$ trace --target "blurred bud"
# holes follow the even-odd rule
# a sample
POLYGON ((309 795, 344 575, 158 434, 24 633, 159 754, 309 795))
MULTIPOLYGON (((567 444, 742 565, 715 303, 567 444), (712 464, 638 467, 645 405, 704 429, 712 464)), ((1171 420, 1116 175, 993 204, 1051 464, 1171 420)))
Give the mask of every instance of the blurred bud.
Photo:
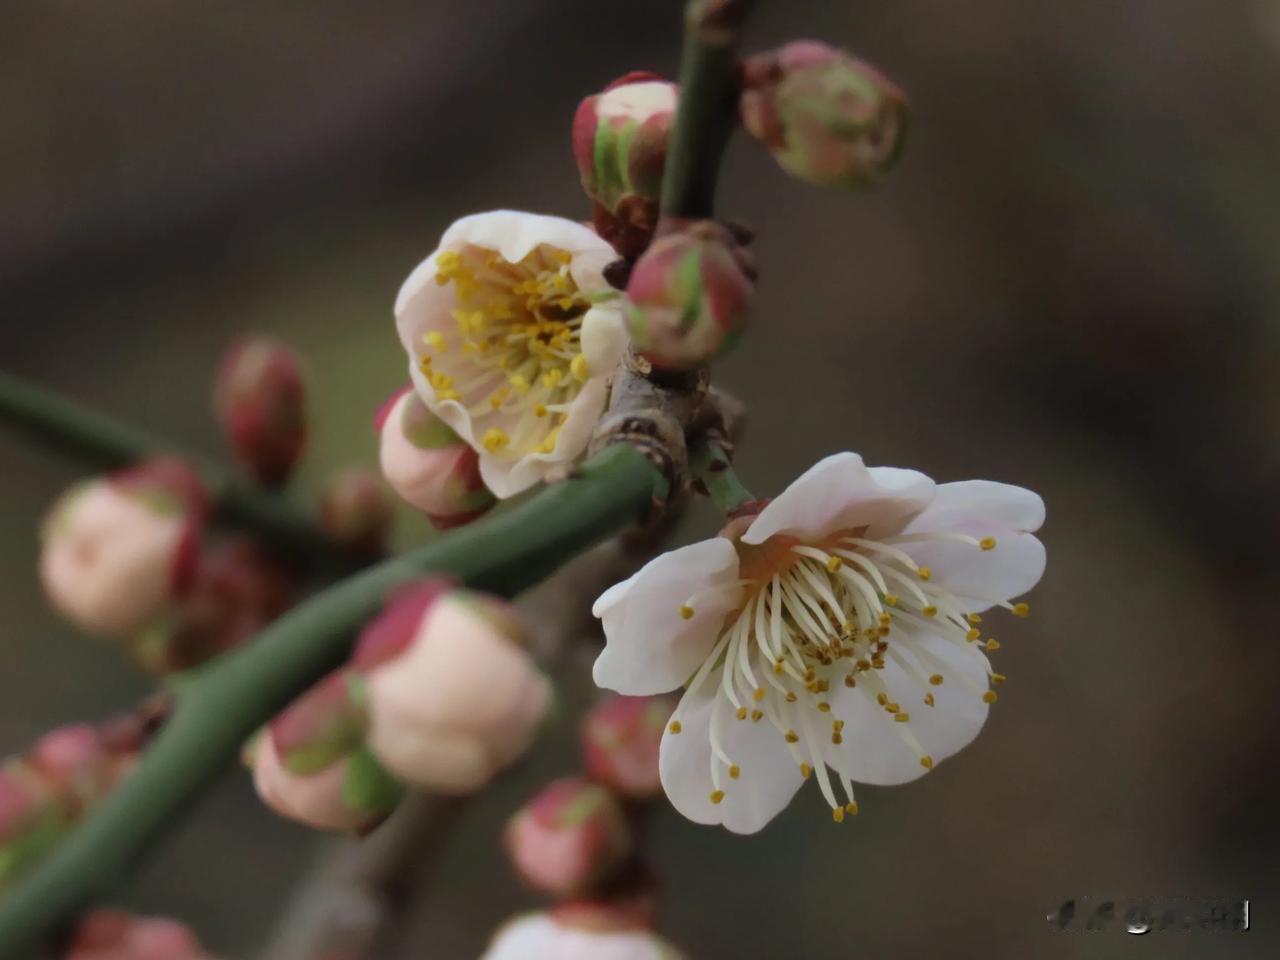
POLYGON ((200 551, 191 585, 171 610, 136 634, 130 644, 135 660, 150 673, 162 675, 194 667, 243 643, 281 614, 292 603, 293 585, 291 573, 249 536, 232 536, 200 551))
POLYGON ((436 528, 446 529, 469 522, 487 511, 497 501, 480 477, 478 454, 428 409, 416 392, 407 387, 383 405, 375 421, 380 434, 380 465, 384 479, 402 498, 425 513, 436 528))
POLYGON ((635 265, 627 286, 629 331, 637 351, 657 368, 681 369, 699 366, 731 346, 743 327, 756 272, 748 254, 739 246, 729 229, 710 220, 669 224, 635 265))
POLYGON ((106 478, 92 479, 71 489, 54 506, 44 524, 39 576, 50 600, 59 611, 88 632, 124 639, 160 613, 190 585, 206 506, 196 474, 177 460, 161 459, 106 478))
POLYGON ((821 186, 865 187, 878 181, 896 162, 906 141, 907 101, 901 90, 872 66, 834 47, 815 41, 798 41, 748 59, 743 66, 742 121, 749 132, 769 149, 782 167, 798 179, 821 186))
POLYGON ((631 827, 619 803, 608 789, 579 778, 565 778, 551 783, 519 811, 508 824, 505 837, 507 849, 519 873, 532 885, 553 896, 566 897, 587 893, 626 859, 633 847, 631 827))
POLYGON ((253 766, 255 786, 262 800, 278 814, 321 829, 365 832, 378 824, 396 807, 403 790, 365 747, 365 711, 363 701, 363 679, 353 671, 344 669, 329 675, 274 718, 252 748, 249 760, 253 766))
POLYGON ((651 798, 662 792, 659 771, 659 748, 664 731, 676 704, 669 698, 608 695, 584 716, 581 727, 581 740, 585 769, 592 778, 625 796, 637 799, 651 798))
POLYGON ((274 486, 282 484, 287 480, 305 447, 307 438, 306 393, 301 363, 289 347, 270 337, 254 334, 234 341, 224 355, 215 380, 214 400, 216 414, 237 458, 260 483, 274 486))
POLYGON ((602 93, 587 97, 579 105, 573 123, 573 150, 584 189, 593 202, 596 231, 625 257, 637 257, 648 244, 656 227, 664 164, 678 97, 678 87, 649 72, 633 72, 613 82, 602 93))
POLYGON ((174 920, 152 917, 136 917, 116 910, 98 909, 78 921, 64 960, 211 960, 194 935, 186 926, 174 920))
POLYGON ((526 652, 523 632, 510 604, 434 580, 411 585, 392 597, 383 614, 364 630, 357 645, 353 664, 368 673, 369 745, 393 774, 420 788, 453 793, 474 792, 527 748, 550 702, 550 687, 526 652))
POLYGON ((547 912, 531 913, 512 919, 498 931, 480 960, 575 960, 588 957, 594 960, 681 960, 682 954, 652 931, 636 924, 625 914, 600 905, 585 903, 569 903, 547 912))
POLYGON ((0 767, 0 887, 44 857, 119 781, 131 768, 136 757, 136 746, 107 743, 92 726, 78 724, 58 728, 43 736, 26 755, 8 758, 0 767))
POLYGON ((333 475, 329 480, 322 494, 319 513, 320 524, 325 531, 337 541, 365 554, 378 554, 383 552, 393 523, 393 508, 382 481, 373 472, 361 469, 348 469, 333 475))

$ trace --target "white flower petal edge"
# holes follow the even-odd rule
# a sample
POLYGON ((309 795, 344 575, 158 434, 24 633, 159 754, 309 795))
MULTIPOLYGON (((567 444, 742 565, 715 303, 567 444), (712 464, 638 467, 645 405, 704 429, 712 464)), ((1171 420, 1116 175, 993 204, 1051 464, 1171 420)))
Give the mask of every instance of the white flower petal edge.
POLYGON ((681 955, 653 933, 641 930, 619 930, 578 928, 559 921, 548 913, 531 913, 512 919, 498 932, 480 960, 681 960, 681 955))
POLYGON ((1030 490, 983 481, 938 485, 916 471, 865 467, 859 456, 842 453, 819 462, 751 519, 738 518, 719 537, 666 554, 600 597, 593 612, 602 619, 607 644, 596 665, 596 682, 627 692, 659 692, 687 679, 686 691, 663 738, 660 766, 664 788, 675 806, 690 819, 747 834, 761 828, 787 804, 803 779, 814 778, 837 823, 857 812, 853 782, 890 786, 916 779, 972 741, 981 730, 1004 676, 993 672, 986 654, 1000 648, 995 638, 983 639, 983 611, 996 606, 1025 617, 1028 605, 1012 600, 1037 582, 1044 570, 1045 550, 1034 534, 1044 519, 1044 503, 1030 490))
POLYGON ((592 614, 602 619, 609 642, 597 660, 592 674, 597 685, 627 695, 649 695, 667 692, 684 684, 707 656, 719 635, 725 616, 739 604, 742 588, 738 580, 738 556, 727 539, 717 538, 683 547, 655 558, 626 581, 611 588, 596 601, 592 614), (674 604, 669 601, 675 591, 682 599, 674 604))
POLYGON ((481 476, 497 497, 511 497, 537 483, 555 466, 581 455, 606 404, 608 384, 627 343, 620 298, 604 279, 603 268, 618 257, 610 245, 585 226, 561 218, 502 210, 461 218, 446 231, 438 249, 412 272, 396 299, 397 330, 408 357, 413 386, 431 409, 480 454, 481 476))

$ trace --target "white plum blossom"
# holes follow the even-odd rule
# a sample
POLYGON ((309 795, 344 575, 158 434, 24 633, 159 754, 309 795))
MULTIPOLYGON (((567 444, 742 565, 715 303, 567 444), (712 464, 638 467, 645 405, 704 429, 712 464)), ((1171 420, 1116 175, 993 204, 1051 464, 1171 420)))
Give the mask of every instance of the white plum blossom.
POLYGON ((431 410, 479 453, 481 477, 494 494, 504 499, 531 487, 557 466, 576 459, 584 450, 607 401, 609 380, 627 344, 620 295, 604 280, 603 269, 618 257, 612 247, 587 227, 566 219, 501 209, 460 219, 446 231, 437 250, 416 268, 400 290, 395 307, 399 336, 407 353, 414 387, 431 410))
POLYGON ((607 645, 594 666, 596 684, 625 694, 646 695, 687 687, 660 744, 660 772, 665 791, 678 810, 693 821, 755 833, 786 806, 806 778, 815 778, 836 822, 857 811, 852 783, 891 785, 912 781, 971 742, 981 729, 1003 676, 993 672, 986 654, 1000 645, 983 633, 983 613, 996 606, 1025 617, 1029 607, 1011 601, 1033 587, 1044 572, 1046 552, 1034 533, 1045 519, 1041 497, 1023 488, 979 480, 939 484, 915 470, 865 466, 860 456, 843 452, 820 461, 773 500, 749 505, 716 537, 662 555, 597 599, 593 612, 602 619, 607 645))

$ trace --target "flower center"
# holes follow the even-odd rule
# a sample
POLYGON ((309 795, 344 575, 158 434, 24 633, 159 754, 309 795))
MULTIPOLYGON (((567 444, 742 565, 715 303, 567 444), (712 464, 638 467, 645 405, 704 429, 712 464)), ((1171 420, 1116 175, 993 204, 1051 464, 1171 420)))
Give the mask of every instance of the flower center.
MULTIPOLYGON (((805 778, 815 775, 837 823, 858 811, 849 777, 830 767, 831 747, 843 744, 845 722, 833 708, 831 691, 838 684, 875 701, 884 713, 889 735, 901 737, 928 770, 934 763, 912 732, 910 709, 934 707, 933 689, 950 679, 948 666, 915 638, 922 632, 962 647, 980 643, 987 652, 1000 647, 994 638, 981 641, 980 618, 900 547, 906 543, 958 541, 984 551, 996 548, 995 540, 958 533, 908 534, 873 541, 848 530, 816 546, 780 537, 750 549, 740 569, 748 586, 746 602, 727 624, 712 652, 690 682, 684 703, 721 667, 710 720, 712 803, 722 802, 728 783, 748 774, 724 748, 724 723, 767 720, 783 739, 805 778), (896 702, 880 674, 892 661, 917 688, 918 702, 896 702), (836 786, 841 786, 848 802, 838 800, 836 786)), ((994 704, 997 692, 958 674, 953 681, 974 688, 966 692, 994 704)), ((1026 617, 1029 607, 999 598, 976 598, 1026 617)), ((669 728, 673 735, 682 731, 679 707, 669 728)), ((683 616, 693 616, 696 596, 680 608, 683 616)), ((989 673, 992 685, 1005 681, 1001 674, 989 673)))
POLYGON ((474 245, 438 253, 436 283, 454 286, 455 304, 451 311, 455 326, 431 330, 423 336, 419 364, 439 399, 462 402, 471 418, 491 425, 476 434, 487 451, 516 458, 531 452, 551 453, 569 407, 590 374, 580 345, 581 320, 593 304, 579 289, 570 272, 572 253, 543 243, 515 264, 490 249, 474 245))

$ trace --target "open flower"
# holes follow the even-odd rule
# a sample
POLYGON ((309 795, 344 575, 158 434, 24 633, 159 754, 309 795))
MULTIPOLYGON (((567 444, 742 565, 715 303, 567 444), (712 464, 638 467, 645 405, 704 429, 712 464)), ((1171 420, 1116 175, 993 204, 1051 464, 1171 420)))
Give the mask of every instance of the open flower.
POLYGON ((610 245, 585 226, 559 218, 504 210, 464 217, 446 230, 438 250, 416 268, 400 290, 395 309, 400 339, 409 356, 409 369, 416 389, 431 410, 480 454, 480 476, 499 498, 511 497, 535 484, 554 466, 575 459, 585 448, 606 403, 608 383, 626 345, 619 294, 604 280, 603 269, 618 257, 610 245))
POLYGON ((940 484, 913 470, 865 467, 860 456, 843 452, 820 461, 771 502, 754 504, 716 537, 662 555, 597 599, 593 612, 602 619, 608 644, 594 666, 597 685, 642 696, 687 686, 660 745, 660 773, 670 801, 688 818, 743 833, 756 832, 786 806, 805 778, 814 777, 837 822, 857 811, 852 782, 885 785, 910 782, 975 739, 1003 677, 992 672, 986 653, 999 644, 982 636, 983 612, 995 606, 1026 616, 1027 604, 1010 602, 1037 583, 1045 566, 1044 546, 1031 534, 1043 523, 1044 505, 1036 493, 986 480, 940 484))

